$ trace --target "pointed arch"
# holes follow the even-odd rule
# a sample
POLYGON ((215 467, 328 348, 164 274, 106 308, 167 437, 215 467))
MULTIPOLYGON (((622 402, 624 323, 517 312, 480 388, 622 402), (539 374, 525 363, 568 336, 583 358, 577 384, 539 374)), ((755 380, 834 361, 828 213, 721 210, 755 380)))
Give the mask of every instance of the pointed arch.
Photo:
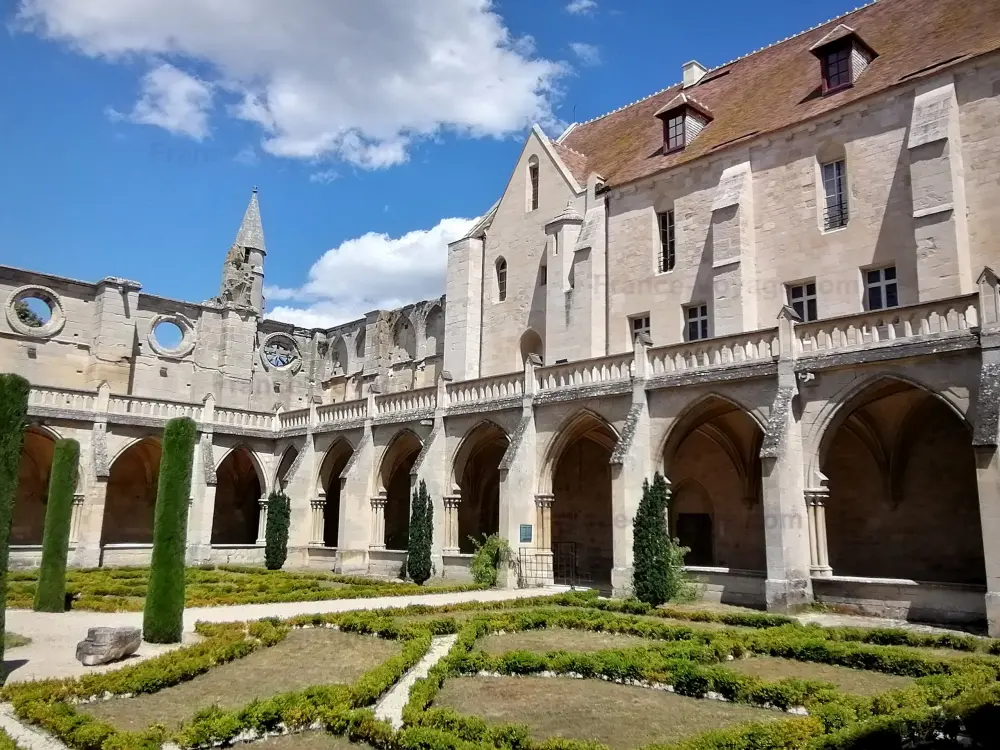
POLYGON ((415 359, 416 354, 416 341, 415 326, 408 316, 400 313, 393 328, 393 361, 402 361, 415 359))
POLYGON ((952 400, 911 378, 893 373, 880 373, 845 388, 841 400, 821 414, 812 469, 828 486, 825 514, 830 565, 836 575, 906 579, 951 584, 983 584, 985 575, 975 458, 970 423, 952 400))
POLYGON ((107 487, 102 526, 101 544, 148 544, 152 542, 153 521, 161 456, 161 438, 151 436, 135 440, 118 453, 111 464, 107 487))
POLYGON ((410 496, 412 485, 411 470, 424 444, 412 430, 405 428, 394 435, 384 451, 378 465, 378 476, 379 494, 385 497, 385 531, 384 544, 388 550, 405 550, 407 544, 409 525, 410 496))
POLYGON ((211 536, 211 543, 222 545, 255 545, 260 537, 260 502, 266 492, 265 475, 253 451, 244 444, 239 444, 227 452, 216 468, 217 479, 211 536))
POLYGON ((524 367, 526 361, 531 354, 536 354, 544 360, 544 344, 542 338, 539 333, 532 328, 528 328, 522 335, 519 342, 519 350, 520 358, 515 367, 514 372, 524 367))
POLYGON ((10 545, 38 545, 42 544, 49 481, 57 436, 55 432, 41 426, 29 425, 24 432, 18 471, 18 481, 14 504, 10 538, 10 545))
POLYGON ((346 339, 343 335, 337 335, 330 348, 332 375, 337 376, 346 375, 351 371, 352 363, 346 339))
POLYGON ((746 570, 763 570, 766 566, 765 538, 760 451, 764 436, 763 422, 747 408, 732 398, 713 392, 704 395, 687 405, 673 422, 663 439, 660 450, 665 475, 674 488, 675 498, 672 509, 671 528, 692 549, 688 564, 715 565, 746 570))
POLYGON ((445 323, 443 310, 441 304, 434 304, 426 315, 425 322, 425 341, 424 348, 425 356, 429 357, 442 355, 444 351, 444 339, 445 323))
POLYGON ((222 464, 234 451, 241 450, 245 452, 254 470, 263 491, 267 486, 267 477, 260 458, 250 446, 241 442, 230 448, 216 463, 215 470, 218 471, 222 464))
POLYGON ((498 302, 505 302, 507 295, 507 287, 508 265, 506 260, 503 256, 499 256, 495 262, 495 282, 496 298, 498 302))
POLYGON ((493 421, 483 420, 467 432, 457 449, 452 461, 452 493, 461 497, 458 507, 458 550, 463 553, 474 553, 474 541, 499 532, 499 518, 501 473, 500 466, 510 442, 507 432, 493 421))
POLYGON ((290 445, 284 452, 275 472, 274 480, 271 486, 272 490, 284 490, 291 478, 290 472, 298 457, 299 451, 294 445, 290 445))
POLYGON ((556 465, 568 446, 580 439, 587 439, 597 443, 611 452, 616 446, 620 438, 619 434, 605 418, 594 411, 585 408, 577 411, 567 418, 551 440, 545 452, 539 479, 538 494, 551 494, 553 476, 556 465))
POLYGON ((317 495, 325 501, 323 516, 323 542, 325 547, 339 547, 339 530, 341 514, 341 494, 343 485, 342 474, 354 453, 354 447, 346 437, 340 435, 327 450, 320 465, 317 481, 317 495))

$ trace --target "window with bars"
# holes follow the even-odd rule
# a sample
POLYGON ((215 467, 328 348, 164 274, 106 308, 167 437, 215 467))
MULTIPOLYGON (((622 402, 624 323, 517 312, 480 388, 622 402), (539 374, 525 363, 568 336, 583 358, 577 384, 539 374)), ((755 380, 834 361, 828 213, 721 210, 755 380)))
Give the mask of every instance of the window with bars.
POLYGON ((847 44, 831 49, 823 54, 822 61, 824 82, 823 83, 825 92, 831 92, 853 84, 852 76, 851 59, 852 46, 847 44))
POLYGON ((686 341, 694 341, 709 338, 709 323, 708 308, 706 304, 692 305, 685 308, 686 332, 686 341))
POLYGON ((529 180, 529 211, 533 211, 538 209, 539 201, 539 167, 536 161, 529 164, 528 172, 529 180))
POLYGON ((849 218, 846 183, 846 160, 838 160, 830 163, 823 164, 821 168, 824 193, 824 210, 823 221, 825 230, 837 229, 846 226, 849 218))
POLYGON ((675 265, 676 255, 676 242, 674 210, 670 210, 658 214, 658 219, 660 239, 660 247, 658 263, 658 272, 672 271, 675 265))
POLYGON ((498 301, 501 302, 505 301, 507 294, 507 263, 505 259, 501 258, 496 261, 496 273, 497 285, 498 301))
POLYGON ((864 271, 865 279, 867 309, 872 311, 898 307, 897 273, 894 266, 882 268, 864 271))
POLYGON ((650 335, 650 318, 648 313, 644 313, 640 315, 629 317, 630 324, 631 342, 634 342, 636 335, 641 334, 650 335))
POLYGON ((813 281, 802 284, 788 286, 788 303, 796 312, 803 322, 817 321, 818 317, 816 283, 813 281))
POLYGON ((685 114, 683 111, 668 118, 665 123, 665 136, 666 152, 682 149, 685 145, 686 141, 685 136, 685 114))

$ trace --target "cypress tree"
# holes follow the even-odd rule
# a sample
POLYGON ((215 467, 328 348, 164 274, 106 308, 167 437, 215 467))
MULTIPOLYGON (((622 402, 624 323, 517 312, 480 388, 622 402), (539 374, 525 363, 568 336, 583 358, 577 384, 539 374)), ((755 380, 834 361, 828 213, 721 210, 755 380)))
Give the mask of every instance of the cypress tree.
POLYGON ((287 550, 290 521, 290 501, 282 490, 273 491, 269 496, 265 532, 265 565, 268 570, 277 570, 281 569, 287 557, 287 550))
POLYGON ((421 585, 431 577, 432 569, 432 562, 431 557, 433 534, 433 506, 427 492, 425 482, 421 479, 418 489, 414 491, 411 506, 411 514, 406 565, 407 574, 416 584, 421 585))
POLYGON ((66 571, 74 491, 76 486, 80 451, 79 442, 71 439, 60 439, 55 444, 48 491, 48 499, 44 527, 42 560, 34 599, 33 610, 41 612, 63 612, 65 608, 66 571))
POLYGON ((0 664, 3 664, 3 638, 5 631, 5 612, 10 533, 14 500, 16 495, 24 429, 26 424, 28 395, 31 385, 22 377, 12 374, 2 374, 0 378, 0 664))
POLYGON ((676 592, 672 590, 670 564, 671 560, 670 549, 671 541, 667 530, 666 516, 669 494, 665 478, 657 471, 651 486, 647 479, 643 484, 643 495, 638 507, 634 522, 633 553, 633 593, 640 600, 654 606, 662 605, 676 592))
POLYGON ((170 420, 165 427, 154 522, 153 547, 148 587, 144 611, 143 636, 146 641, 154 643, 180 643, 183 630, 183 617, 185 590, 185 558, 186 532, 194 447, 198 430, 194 421, 185 417, 170 420))

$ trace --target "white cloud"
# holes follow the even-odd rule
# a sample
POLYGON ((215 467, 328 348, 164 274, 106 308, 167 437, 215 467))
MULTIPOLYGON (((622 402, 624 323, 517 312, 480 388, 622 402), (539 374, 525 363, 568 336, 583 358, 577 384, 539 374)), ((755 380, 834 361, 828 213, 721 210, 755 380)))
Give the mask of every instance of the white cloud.
POLYGON ((235 161, 246 166, 253 166, 257 164, 259 160, 256 150, 253 146, 244 146, 234 157, 234 161, 235 161))
POLYGON ((460 238, 471 228, 476 219, 446 218, 430 229, 412 231, 398 238, 372 232, 347 241, 323 254, 311 267, 307 281, 299 288, 266 287, 264 291, 268 302, 290 302, 299 304, 276 306, 267 313, 267 317, 307 327, 328 327, 354 320, 375 309, 393 309, 421 300, 437 297, 444 293, 444 286, 448 243, 460 238))
POLYGON ((599 48, 595 45, 581 42, 574 42, 569 45, 571 49, 583 65, 594 66, 601 64, 601 57, 599 48))
POLYGON ((322 171, 316 172, 309 175, 309 180, 311 183, 328 184, 337 179, 339 175, 335 169, 328 169, 322 171))
MULTIPOLYGON (((85 55, 123 62, 135 59, 170 60, 176 73, 198 69, 201 80, 188 74, 186 81, 212 87, 227 103, 227 115, 255 123, 262 129, 264 151, 292 158, 334 157, 372 169, 403 162, 413 141, 449 131, 476 137, 502 136, 522 129, 533 121, 552 125, 559 80, 567 71, 565 64, 538 57, 531 39, 513 36, 488 0, 364 0, 285 0, 86 0, 19 0, 17 26, 68 45, 85 55)), ((200 89, 187 88, 187 120, 168 106, 179 100, 156 96, 148 87, 136 108, 136 118, 189 134, 206 132, 207 124, 197 118, 200 89)))
POLYGON ((597 4, 596 0, 571 0, 566 7, 566 11, 573 14, 588 14, 593 12, 597 9, 597 4))
POLYGON ((208 112, 212 104, 212 87, 199 79, 167 63, 160 63, 148 71, 141 81, 141 95, 130 113, 124 114, 112 109, 107 110, 109 115, 115 121, 126 120, 139 124, 158 126, 175 135, 184 135, 200 141, 209 135, 208 112))

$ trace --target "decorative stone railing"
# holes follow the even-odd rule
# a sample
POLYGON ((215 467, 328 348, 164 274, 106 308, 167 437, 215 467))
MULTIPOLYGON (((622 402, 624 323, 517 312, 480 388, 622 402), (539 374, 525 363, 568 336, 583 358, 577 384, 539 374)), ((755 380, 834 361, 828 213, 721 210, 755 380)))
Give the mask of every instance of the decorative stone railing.
POLYGON ((214 423, 229 426, 240 428, 264 430, 272 430, 274 425, 274 415, 269 413, 257 412, 237 409, 216 407, 214 411, 214 423))
POLYGON ((377 396, 375 400, 375 417, 381 417, 414 411, 432 409, 436 407, 437 398, 437 387, 432 387, 415 390, 377 396))
POLYGON ((794 341, 797 353, 804 355, 875 346, 886 342, 964 332, 978 325, 978 294, 963 297, 868 313, 799 324, 794 329, 794 341))
POLYGON ((555 365, 536 369, 535 374, 538 390, 545 391, 588 385, 611 383, 630 379, 633 371, 633 352, 555 365))
POLYGON ((367 418, 367 399, 324 405, 316 408, 318 425, 328 425, 358 421, 367 418))
POLYGON ((525 376, 523 370, 519 372, 474 380, 448 384, 447 388, 448 402, 449 407, 487 402, 506 398, 523 396, 525 376))
POLYGON ((304 428, 310 426, 310 410, 307 406, 307 408, 278 413, 278 423, 280 429, 291 429, 304 428))
POLYGON ((142 397, 111 395, 108 402, 108 414, 148 417, 166 420, 181 417, 188 417, 197 421, 201 421, 203 405, 142 397))
POLYGON ((63 389, 40 387, 32 387, 29 393, 29 408, 38 407, 79 411, 93 411, 96 407, 97 393, 67 389, 63 389))
POLYGON ((718 366, 746 363, 772 361, 779 353, 778 328, 659 347, 648 351, 651 376, 718 366))

